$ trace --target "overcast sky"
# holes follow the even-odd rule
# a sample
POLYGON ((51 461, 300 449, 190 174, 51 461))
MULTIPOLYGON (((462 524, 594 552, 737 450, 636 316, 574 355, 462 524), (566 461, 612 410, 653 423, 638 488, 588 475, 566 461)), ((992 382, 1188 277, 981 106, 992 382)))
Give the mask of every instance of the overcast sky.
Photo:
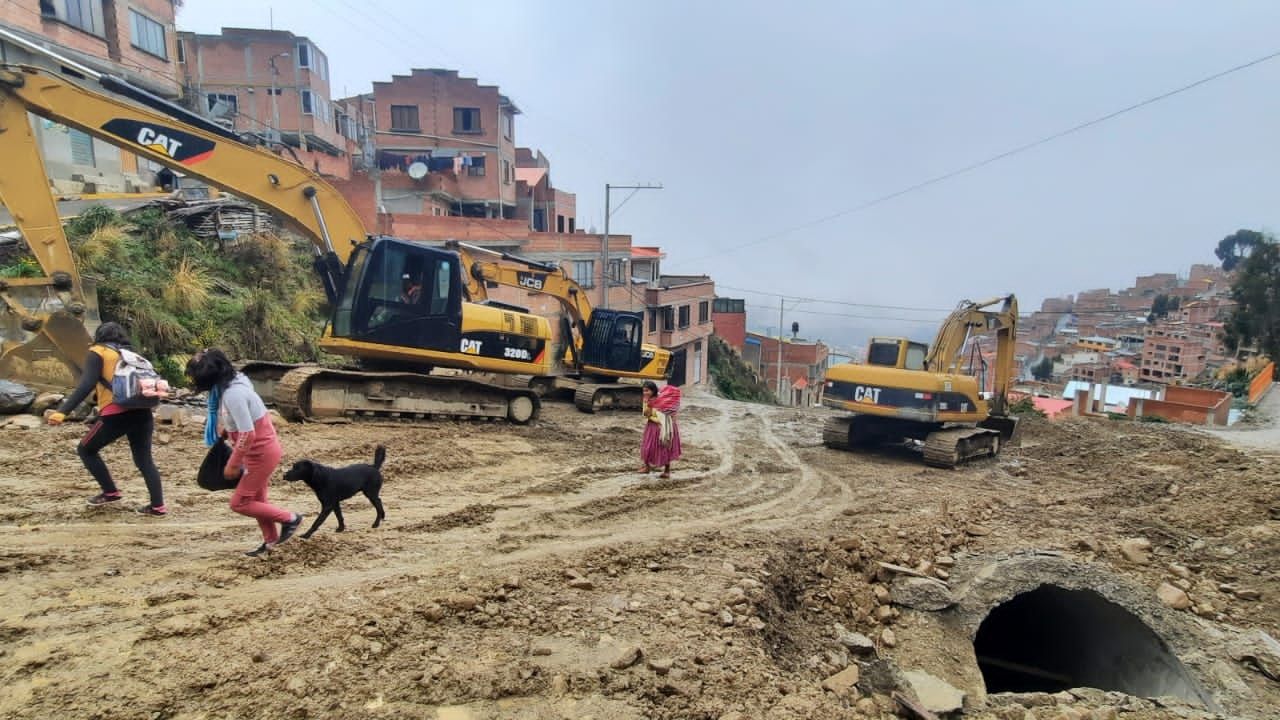
MULTIPOLYGON (((1127 288, 1136 274, 1186 271, 1193 262, 1212 262, 1216 241, 1239 228, 1276 229, 1280 59, 1261 64, 977 171, 817 225, 814 221, 1280 49, 1280 2, 1077 1, 1069 2, 982 1, 790 3, 537 1, 446 3, 399 0, 187 0, 178 17, 179 29, 216 33, 221 26, 274 27, 310 37, 329 57, 335 97, 370 90, 370 83, 416 67, 447 67, 501 88, 525 113, 517 119, 516 141, 548 154, 555 186, 578 194, 579 227, 603 227, 604 184, 662 183, 666 189, 640 193, 613 215, 612 230, 667 251, 666 272, 711 274, 727 296, 747 297, 755 325, 776 324, 776 299, 727 287, 891 306, 949 308, 959 300, 1016 292, 1025 310, 1044 298, 1096 287, 1127 288)), ((932 325, 836 317, 841 314, 937 319, 940 313, 802 303, 786 316, 819 335, 836 327, 933 330, 932 325)))

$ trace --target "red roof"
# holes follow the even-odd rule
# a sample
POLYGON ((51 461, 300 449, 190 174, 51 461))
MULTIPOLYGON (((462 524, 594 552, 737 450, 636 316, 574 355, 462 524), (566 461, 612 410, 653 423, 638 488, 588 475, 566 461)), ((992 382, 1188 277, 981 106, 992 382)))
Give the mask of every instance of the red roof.
POLYGON ((547 173, 546 168, 521 168, 517 167, 515 170, 516 179, 524 182, 530 186, 537 185, 547 173))
POLYGON ((1120 360, 1115 363, 1115 367, 1124 370, 1129 370, 1136 369, 1136 366, 1130 362, 1126 360, 1120 360))
POLYGON ((1044 413, 1050 418, 1052 418, 1071 408, 1073 404, 1071 400, 1053 398, 1033 397, 1033 403, 1034 407, 1044 413))
POLYGON ((646 257, 659 258, 661 255, 660 247, 650 246, 633 246, 631 248, 631 257, 646 257))

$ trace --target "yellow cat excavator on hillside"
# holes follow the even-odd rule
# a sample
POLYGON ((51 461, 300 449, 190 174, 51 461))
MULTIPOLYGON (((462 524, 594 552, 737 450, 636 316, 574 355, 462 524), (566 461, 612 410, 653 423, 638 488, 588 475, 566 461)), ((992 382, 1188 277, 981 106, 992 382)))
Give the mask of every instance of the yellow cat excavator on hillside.
MULTIPOLYGON (((85 324, 91 308, 46 180, 47 174, 27 113, 55 121, 271 209, 293 230, 310 240, 332 314, 319 344, 324 351, 356 359, 359 370, 252 363, 243 369, 287 417, 314 419, 363 418, 482 417, 525 423, 536 417, 541 403, 535 390, 431 372, 434 367, 538 377, 554 375, 550 324, 544 317, 468 300, 465 286, 471 282, 458 253, 418 243, 368 235, 359 217, 333 187, 305 168, 246 142, 222 127, 110 75, 103 74, 0 29, 5 39, 58 63, 61 73, 30 66, 0 65, 0 202, 7 207, 42 271, 41 277, 0 280, 0 376, 51 389, 73 386, 91 338, 85 324), (404 278, 415 279, 418 292, 405 295, 404 278), (111 95, 89 88, 93 82, 111 95)), ((607 355, 614 346, 609 339, 599 349, 607 355)))
POLYGON ((837 364, 826 371, 823 406, 852 413, 827 420, 822 434, 826 447, 847 450, 909 440, 922 442, 924 460, 927 465, 950 468, 971 458, 998 455, 1003 444, 1017 441, 1017 419, 1009 414, 1008 393, 1014 378, 1014 352, 1018 310, 1015 296, 1009 295, 982 302, 963 301, 944 321, 931 346, 901 338, 874 338, 870 341, 866 364, 837 364), (970 341, 975 335, 994 333, 996 344, 994 367, 990 368, 970 341), (993 392, 986 398, 980 391, 988 373, 993 373, 993 392), (965 371, 966 354, 970 360, 965 371))

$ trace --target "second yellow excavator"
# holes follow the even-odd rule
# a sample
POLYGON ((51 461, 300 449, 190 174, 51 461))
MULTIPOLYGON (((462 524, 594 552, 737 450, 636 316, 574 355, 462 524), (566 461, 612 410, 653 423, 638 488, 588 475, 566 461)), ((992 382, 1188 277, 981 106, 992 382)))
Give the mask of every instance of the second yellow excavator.
POLYGON ((1015 296, 1009 295, 981 302, 964 301, 944 320, 931 347, 905 338, 874 338, 870 341, 866 364, 839 364, 827 369, 822 405, 851 413, 827 420, 822 434, 826 447, 847 450, 909 440, 922 442, 925 464, 948 468, 972 458, 998 455, 1003 444, 1017 443, 1017 419, 1009 414, 1008 393, 1014 378, 1014 352, 1018 310, 1015 296), (996 356, 992 370, 969 342, 976 334, 995 334, 996 356), (981 391, 986 372, 993 371, 993 392, 986 398, 981 391), (966 345, 974 352, 967 373, 964 369, 966 345))
POLYGON ((666 380, 670 369, 671 351, 643 342, 643 313, 593 308, 585 291, 558 265, 540 262, 466 243, 451 240, 445 247, 457 252, 468 275, 467 292, 472 301, 487 300, 487 283, 522 289, 533 293, 550 295, 558 300, 566 312, 561 324, 560 339, 565 348, 552 353, 563 364, 552 374, 527 377, 528 384, 541 396, 551 392, 570 391, 579 410, 592 413, 607 408, 638 409, 642 403, 640 382, 647 380, 666 380), (480 260, 481 255, 495 259, 480 260))

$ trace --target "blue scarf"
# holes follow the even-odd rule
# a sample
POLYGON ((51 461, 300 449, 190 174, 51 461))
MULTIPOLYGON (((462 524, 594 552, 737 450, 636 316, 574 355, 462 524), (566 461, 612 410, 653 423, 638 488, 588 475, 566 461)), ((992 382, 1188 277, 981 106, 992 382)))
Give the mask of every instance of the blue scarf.
POLYGON ((207 446, 211 447, 218 441, 217 428, 217 423, 221 392, 221 388, 215 384, 213 388, 209 391, 207 407, 207 420, 205 429, 204 440, 207 446))

